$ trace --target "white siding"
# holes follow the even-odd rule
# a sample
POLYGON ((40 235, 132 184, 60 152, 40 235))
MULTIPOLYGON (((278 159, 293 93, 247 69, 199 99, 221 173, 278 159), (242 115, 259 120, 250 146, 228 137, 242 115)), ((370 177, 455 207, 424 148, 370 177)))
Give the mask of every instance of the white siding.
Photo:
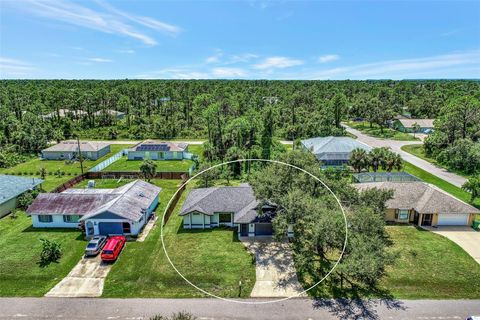
POLYGON ((40 222, 37 215, 32 215, 32 224, 34 228, 76 228, 78 227, 78 223, 68 223, 64 222, 63 217, 63 215, 52 215, 52 222, 40 222))
POLYGON ((1 204, 0 205, 0 218, 6 215, 12 211, 16 208, 16 199, 18 198, 13 198, 1 204))

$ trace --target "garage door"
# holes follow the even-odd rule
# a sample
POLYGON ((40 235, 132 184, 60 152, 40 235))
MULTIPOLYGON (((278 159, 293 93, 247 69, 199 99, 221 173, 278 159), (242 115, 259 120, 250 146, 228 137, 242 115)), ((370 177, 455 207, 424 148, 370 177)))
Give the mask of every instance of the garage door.
POLYGON ((468 225, 468 222, 469 214, 439 214, 438 217, 438 224, 439 226, 444 225, 446 226, 451 225, 468 225))
POLYGON ((260 224, 256 224, 255 227, 255 235, 272 235, 273 233, 273 228, 271 223, 264 223, 260 224))
POLYGON ((119 235, 123 234, 123 230, 122 223, 116 222, 100 222, 99 225, 99 233, 102 235, 106 235, 119 234, 119 235))

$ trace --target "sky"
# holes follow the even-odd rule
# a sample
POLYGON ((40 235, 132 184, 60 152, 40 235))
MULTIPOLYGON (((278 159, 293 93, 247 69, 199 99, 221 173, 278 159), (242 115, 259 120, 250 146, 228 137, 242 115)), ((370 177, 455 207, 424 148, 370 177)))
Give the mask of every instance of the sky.
POLYGON ((360 1, 269 1, 265 0, 209 1, 118 1, 96 0, 92 1, 50 0, 0 0, 0 79, 265 79, 385 79, 480 78, 480 1, 360 1))

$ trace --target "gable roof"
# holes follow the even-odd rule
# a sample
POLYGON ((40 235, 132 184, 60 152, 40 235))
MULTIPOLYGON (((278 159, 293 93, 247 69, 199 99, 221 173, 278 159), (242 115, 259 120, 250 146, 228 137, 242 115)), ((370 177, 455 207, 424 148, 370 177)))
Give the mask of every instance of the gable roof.
POLYGON ((371 151, 371 147, 361 142, 356 140, 349 137, 339 137, 329 136, 327 137, 319 137, 302 140, 301 142, 303 146, 317 156, 318 160, 329 160, 328 154, 349 154, 355 149, 359 148, 367 151, 371 151))
POLYGON ((433 123, 434 119, 396 119, 406 128, 411 128, 416 122, 420 127, 425 128, 432 128, 434 127, 433 123))
POLYGON ((374 182, 370 183, 365 183, 353 184, 357 189, 362 190, 373 188, 394 190, 394 197, 386 202, 387 208, 396 209, 408 209, 412 208, 421 213, 459 214, 466 213, 480 213, 480 210, 454 197, 442 190, 430 184, 422 182, 374 182))
POLYGON ((106 110, 101 110, 94 112, 94 115, 99 116, 105 114, 113 116, 118 116, 125 115, 125 112, 118 111, 113 109, 104 109, 106 110))
POLYGON ((43 180, 35 178, 19 177, 20 176, 8 175, 0 174, 0 204, 1 204, 24 193, 25 192, 34 188, 43 182, 43 180))
POLYGON ((191 190, 188 195, 180 211, 179 215, 183 216, 192 212, 199 212, 211 216, 216 212, 234 212, 234 223, 248 223, 253 222, 258 219, 257 208, 259 202, 257 201, 252 188, 247 184, 236 187, 223 187, 201 188, 191 190))
MULTIPOLYGON (((42 150, 42 152, 56 152, 54 151, 63 152, 78 152, 78 145, 77 141, 73 140, 67 140, 59 143, 46 149, 42 150)), ((80 148, 82 152, 95 152, 100 150, 111 145, 107 142, 95 141, 80 141, 80 148)))
POLYGON ((146 140, 142 142, 141 142, 129 149, 129 151, 164 151, 183 152, 188 147, 188 143, 179 143, 169 142, 157 140, 146 140))
POLYGON ((27 214, 32 215, 50 214, 63 215, 81 215, 83 220, 95 217, 97 215, 107 212, 126 219, 134 221, 138 221, 143 215, 143 210, 146 210, 153 202, 160 192, 161 188, 140 180, 136 180, 118 188, 112 189, 69 189, 61 193, 45 193, 38 196, 27 210, 27 214))

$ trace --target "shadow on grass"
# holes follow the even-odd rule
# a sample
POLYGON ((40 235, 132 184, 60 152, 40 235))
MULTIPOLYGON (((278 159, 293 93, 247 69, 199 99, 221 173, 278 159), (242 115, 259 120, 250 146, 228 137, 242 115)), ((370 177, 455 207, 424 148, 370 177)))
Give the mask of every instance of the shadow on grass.
POLYGON ((83 235, 80 231, 76 229, 58 228, 35 228, 31 225, 20 232, 25 233, 43 233, 41 234, 49 233, 53 234, 60 233, 67 233, 78 234, 78 235, 75 240, 79 240, 83 241, 85 240, 83 235))

